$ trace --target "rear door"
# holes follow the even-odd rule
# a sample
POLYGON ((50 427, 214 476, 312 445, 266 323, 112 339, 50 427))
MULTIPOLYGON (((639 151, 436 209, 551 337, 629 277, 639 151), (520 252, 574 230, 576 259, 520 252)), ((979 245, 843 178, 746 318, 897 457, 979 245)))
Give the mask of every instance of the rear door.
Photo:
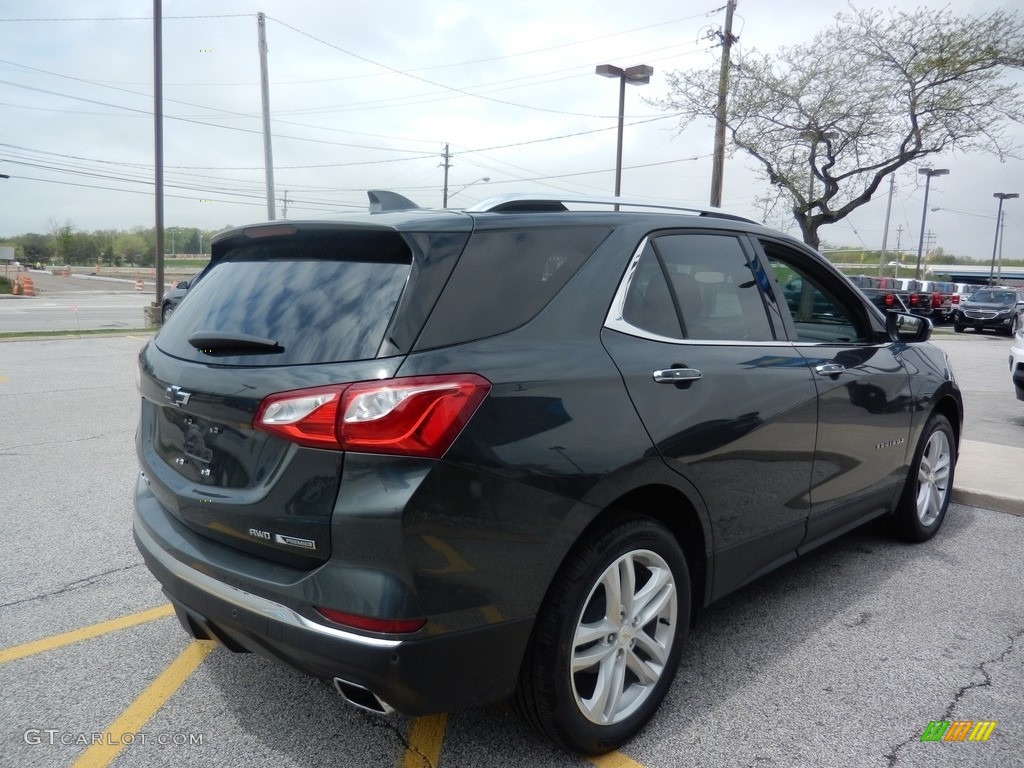
POLYGON ((631 398, 661 457, 701 493, 711 520, 715 558, 713 596, 725 594, 770 567, 792 557, 805 532, 815 439, 816 387, 803 356, 787 341, 778 341, 758 285, 767 279, 752 272, 744 241, 730 233, 685 231, 652 234, 639 245, 615 298, 602 333, 603 343, 621 372, 631 398))

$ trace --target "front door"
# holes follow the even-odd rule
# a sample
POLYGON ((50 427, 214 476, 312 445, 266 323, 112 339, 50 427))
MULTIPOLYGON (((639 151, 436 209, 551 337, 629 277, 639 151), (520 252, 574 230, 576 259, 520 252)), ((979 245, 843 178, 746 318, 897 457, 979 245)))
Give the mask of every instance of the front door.
POLYGON ((630 397, 662 458, 697 488, 707 506, 715 551, 713 597, 724 594, 794 555, 805 534, 816 430, 816 387, 806 361, 789 341, 778 341, 741 240, 728 233, 666 233, 643 241, 617 295, 601 338, 623 376, 630 397))
POLYGON ((854 288, 819 266, 814 258, 782 243, 766 240, 760 241, 779 295, 797 351, 805 358, 818 392, 819 414, 811 497, 811 508, 806 545, 818 544, 890 508, 906 471, 913 400, 909 376, 900 355, 903 345, 891 342, 868 306, 854 288))

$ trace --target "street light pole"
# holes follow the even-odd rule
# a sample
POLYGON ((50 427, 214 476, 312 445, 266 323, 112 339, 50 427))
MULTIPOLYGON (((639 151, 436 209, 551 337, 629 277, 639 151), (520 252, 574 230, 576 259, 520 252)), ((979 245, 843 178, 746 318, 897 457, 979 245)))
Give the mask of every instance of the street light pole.
POLYGON ((949 169, 933 169, 921 168, 918 173, 926 176, 926 184, 924 202, 923 206, 919 244, 915 272, 915 280, 920 280, 921 274, 921 266, 925 235, 925 230, 926 218, 928 210, 928 200, 931 177, 945 175, 949 173, 949 169))
POLYGON ((447 195, 445 203, 445 207, 447 207, 447 200, 450 200, 450 198, 459 193, 479 182, 489 182, 491 177, 482 177, 471 182, 448 194, 447 195))
POLYGON ((596 67, 595 73, 610 78, 620 78, 618 113, 617 140, 615 181, 615 196, 619 198, 621 190, 622 155, 624 116, 625 85, 628 83, 634 85, 643 85, 648 84, 653 73, 653 67, 646 65, 637 65, 624 69, 608 64, 603 64, 596 67))
POLYGON ((1019 198, 1019 193, 994 193, 993 196, 999 200, 996 221, 995 236, 989 281, 988 285, 994 285, 994 281, 997 247, 1000 242, 1000 227, 1002 215, 1002 208, 1004 200, 1019 198))

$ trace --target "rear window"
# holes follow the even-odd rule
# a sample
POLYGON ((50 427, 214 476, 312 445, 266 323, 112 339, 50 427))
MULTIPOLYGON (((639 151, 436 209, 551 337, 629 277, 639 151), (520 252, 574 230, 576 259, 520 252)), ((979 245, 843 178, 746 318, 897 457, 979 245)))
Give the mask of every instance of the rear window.
POLYGON ((195 285, 154 342, 163 352, 184 359, 224 365, 268 366, 325 363, 375 358, 411 270, 411 252, 401 237, 395 232, 334 231, 326 233, 306 233, 281 239, 246 242, 228 251, 195 285), (280 350, 258 354, 248 352, 207 354, 194 347, 188 339, 194 334, 255 337, 276 342, 280 350))

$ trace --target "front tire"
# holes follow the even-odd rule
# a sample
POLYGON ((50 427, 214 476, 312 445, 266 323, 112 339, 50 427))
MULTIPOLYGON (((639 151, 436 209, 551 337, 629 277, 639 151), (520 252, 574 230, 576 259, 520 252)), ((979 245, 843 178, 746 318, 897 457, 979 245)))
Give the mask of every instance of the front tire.
POLYGON ((965 330, 965 326, 955 321, 954 326, 954 331, 957 333, 963 333, 965 330))
POLYGON ((518 714, 556 744, 572 753, 599 754, 617 748, 643 727, 657 709, 672 682, 689 627, 690 607, 690 581, 685 556, 673 535, 657 521, 638 516, 607 522, 581 540, 565 560, 541 608, 512 703, 518 714))
POLYGON ((955 436, 949 420, 941 414, 933 414, 927 422, 918 445, 903 493, 891 520, 895 532, 907 541, 923 542, 935 535, 944 520, 950 501, 953 486, 955 463, 955 436))
POLYGON ((165 324, 170 318, 173 314, 175 310, 175 307, 169 304, 164 304, 162 311, 161 324, 165 324))

